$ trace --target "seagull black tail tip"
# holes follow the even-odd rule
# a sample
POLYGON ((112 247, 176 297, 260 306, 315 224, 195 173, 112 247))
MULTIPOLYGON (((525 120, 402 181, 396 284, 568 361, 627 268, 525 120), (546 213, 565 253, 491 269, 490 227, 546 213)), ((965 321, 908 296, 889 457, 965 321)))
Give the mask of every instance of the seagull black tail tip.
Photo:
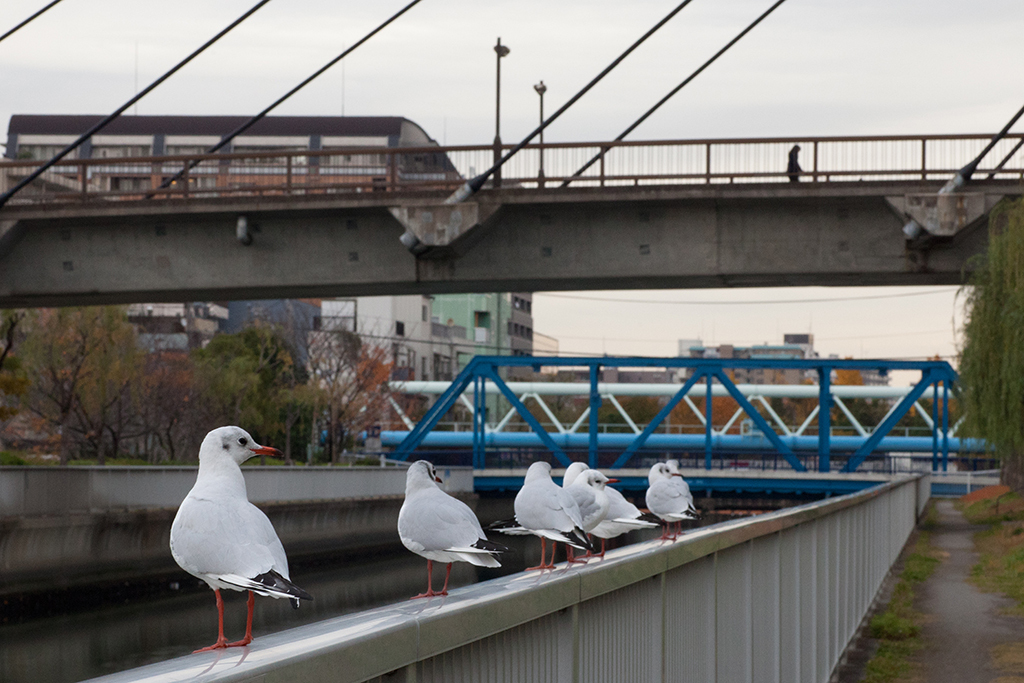
POLYGON ((514 519, 499 520, 492 523, 485 527, 488 530, 493 530, 500 531, 504 529, 518 527, 519 525, 517 521, 514 519))
POLYGON ((509 548, 501 544, 485 539, 481 539, 474 543, 472 547, 482 550, 484 550, 495 553, 502 553, 509 552, 509 548))

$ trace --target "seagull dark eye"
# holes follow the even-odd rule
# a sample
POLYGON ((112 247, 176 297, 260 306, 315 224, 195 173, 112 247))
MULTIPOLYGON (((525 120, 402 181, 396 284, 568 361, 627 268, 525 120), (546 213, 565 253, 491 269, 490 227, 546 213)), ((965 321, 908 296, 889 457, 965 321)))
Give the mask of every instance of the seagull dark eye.
POLYGON ((247 439, 244 437, 240 437, 238 440, 239 445, 244 446, 248 445, 247 444, 247 439))

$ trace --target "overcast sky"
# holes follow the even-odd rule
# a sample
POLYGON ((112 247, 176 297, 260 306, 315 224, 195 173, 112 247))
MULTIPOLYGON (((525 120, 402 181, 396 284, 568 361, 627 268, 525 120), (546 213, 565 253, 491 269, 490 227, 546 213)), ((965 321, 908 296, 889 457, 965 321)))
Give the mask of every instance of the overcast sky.
MULTIPOLYGON (((790 0, 632 135, 632 139, 814 135, 976 133, 997 131, 1024 101, 1024 11, 1019 0, 790 0)), ((503 62, 502 139, 517 140, 535 125, 538 99, 531 86, 542 78, 548 86, 547 105, 551 112, 676 4, 673 0, 426 0, 275 113, 313 115, 401 115, 420 123, 438 142, 479 145, 494 138, 494 40, 499 35, 512 52, 503 62)), ((710 305, 651 304, 637 301, 755 301, 861 297, 927 291, 923 288, 731 290, 579 293, 578 297, 632 299, 629 305, 537 294, 534 312, 536 330, 561 338, 563 351, 674 355, 677 339, 702 337, 708 343, 780 341, 784 332, 814 331, 819 351, 843 355, 913 357, 954 354, 955 287, 924 295, 821 303, 710 305)), ((108 113, 254 3, 249 0, 67 0, 0 45, 0 121, 15 113, 108 113)), ((402 0, 275 0, 139 104, 139 114, 248 114, 259 110, 406 3, 402 0)), ((695 0, 548 130, 548 142, 610 139, 772 3, 768 0, 695 0)), ((2 0, 0 27, 4 31, 43 5, 43 0, 2 0)))

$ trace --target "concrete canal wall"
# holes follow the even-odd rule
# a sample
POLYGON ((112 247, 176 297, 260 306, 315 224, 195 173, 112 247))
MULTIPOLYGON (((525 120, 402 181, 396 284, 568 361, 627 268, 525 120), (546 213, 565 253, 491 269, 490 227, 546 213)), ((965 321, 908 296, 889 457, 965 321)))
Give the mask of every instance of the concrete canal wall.
MULTIPOLYGON (((195 481, 195 468, 0 468, 0 596, 159 577, 179 571, 169 552, 169 530, 178 505, 195 481)), ((404 492, 405 468, 265 468, 243 468, 250 499, 268 514, 293 562, 322 556, 380 552, 397 547, 396 524, 404 492)), ((439 468, 449 492, 471 501, 473 485, 470 468, 439 468)))

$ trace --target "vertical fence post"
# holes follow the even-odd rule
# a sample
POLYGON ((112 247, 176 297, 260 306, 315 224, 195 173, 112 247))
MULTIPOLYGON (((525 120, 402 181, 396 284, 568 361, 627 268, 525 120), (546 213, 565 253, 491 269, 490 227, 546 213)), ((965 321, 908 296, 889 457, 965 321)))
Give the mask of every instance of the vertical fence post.
POLYGON ((599 365, 595 363, 590 366, 590 394, 589 435, 588 464, 590 468, 596 469, 598 465, 598 415, 601 404, 601 399, 598 388, 599 365))
MULTIPOLYGON (((705 180, 707 184, 710 184, 711 178, 711 143, 706 143, 705 146, 706 147, 705 154, 705 180)), ((710 376, 709 379, 710 382, 710 376)))
POLYGON ((812 178, 815 183, 818 179, 817 169, 818 171, 818 142, 816 139, 813 143, 813 165, 812 178))
POLYGON ((831 367, 826 366, 819 368, 819 408, 818 419, 819 429, 818 452, 819 463, 818 470, 822 472, 830 472, 830 464, 831 396, 830 390, 831 376, 831 367))
POLYGON ((81 192, 83 202, 87 199, 88 183, 88 170, 86 165, 83 161, 79 166, 80 170, 81 192))
POLYGON ((948 410, 949 390, 949 379, 943 380, 943 402, 942 425, 942 469, 945 473, 948 467, 949 445, 949 414, 948 410))
POLYGON ((602 149, 599 160, 600 164, 600 186, 603 187, 605 186, 605 151, 606 150, 602 149))
POLYGON ((190 180, 190 160, 186 160, 184 163, 183 174, 181 181, 183 184, 183 196, 186 200, 189 198, 190 180))
POLYGON ((938 399, 938 380, 933 384, 932 419, 933 453, 932 462, 932 471, 938 471, 938 413, 937 409, 938 399))
POLYGON ((286 158, 286 194, 291 194, 291 192, 293 181, 293 156, 289 153, 286 158))
POLYGON ((712 467, 712 376, 712 372, 706 373, 706 399, 705 422, 705 469, 709 471, 712 467))
POLYGON ((926 147, 927 141, 924 137, 921 140, 921 177, 922 181, 927 179, 926 165, 926 147))
POLYGON ((389 185, 392 192, 397 191, 398 171, 397 169, 398 159, 396 154, 388 154, 389 168, 389 185))

